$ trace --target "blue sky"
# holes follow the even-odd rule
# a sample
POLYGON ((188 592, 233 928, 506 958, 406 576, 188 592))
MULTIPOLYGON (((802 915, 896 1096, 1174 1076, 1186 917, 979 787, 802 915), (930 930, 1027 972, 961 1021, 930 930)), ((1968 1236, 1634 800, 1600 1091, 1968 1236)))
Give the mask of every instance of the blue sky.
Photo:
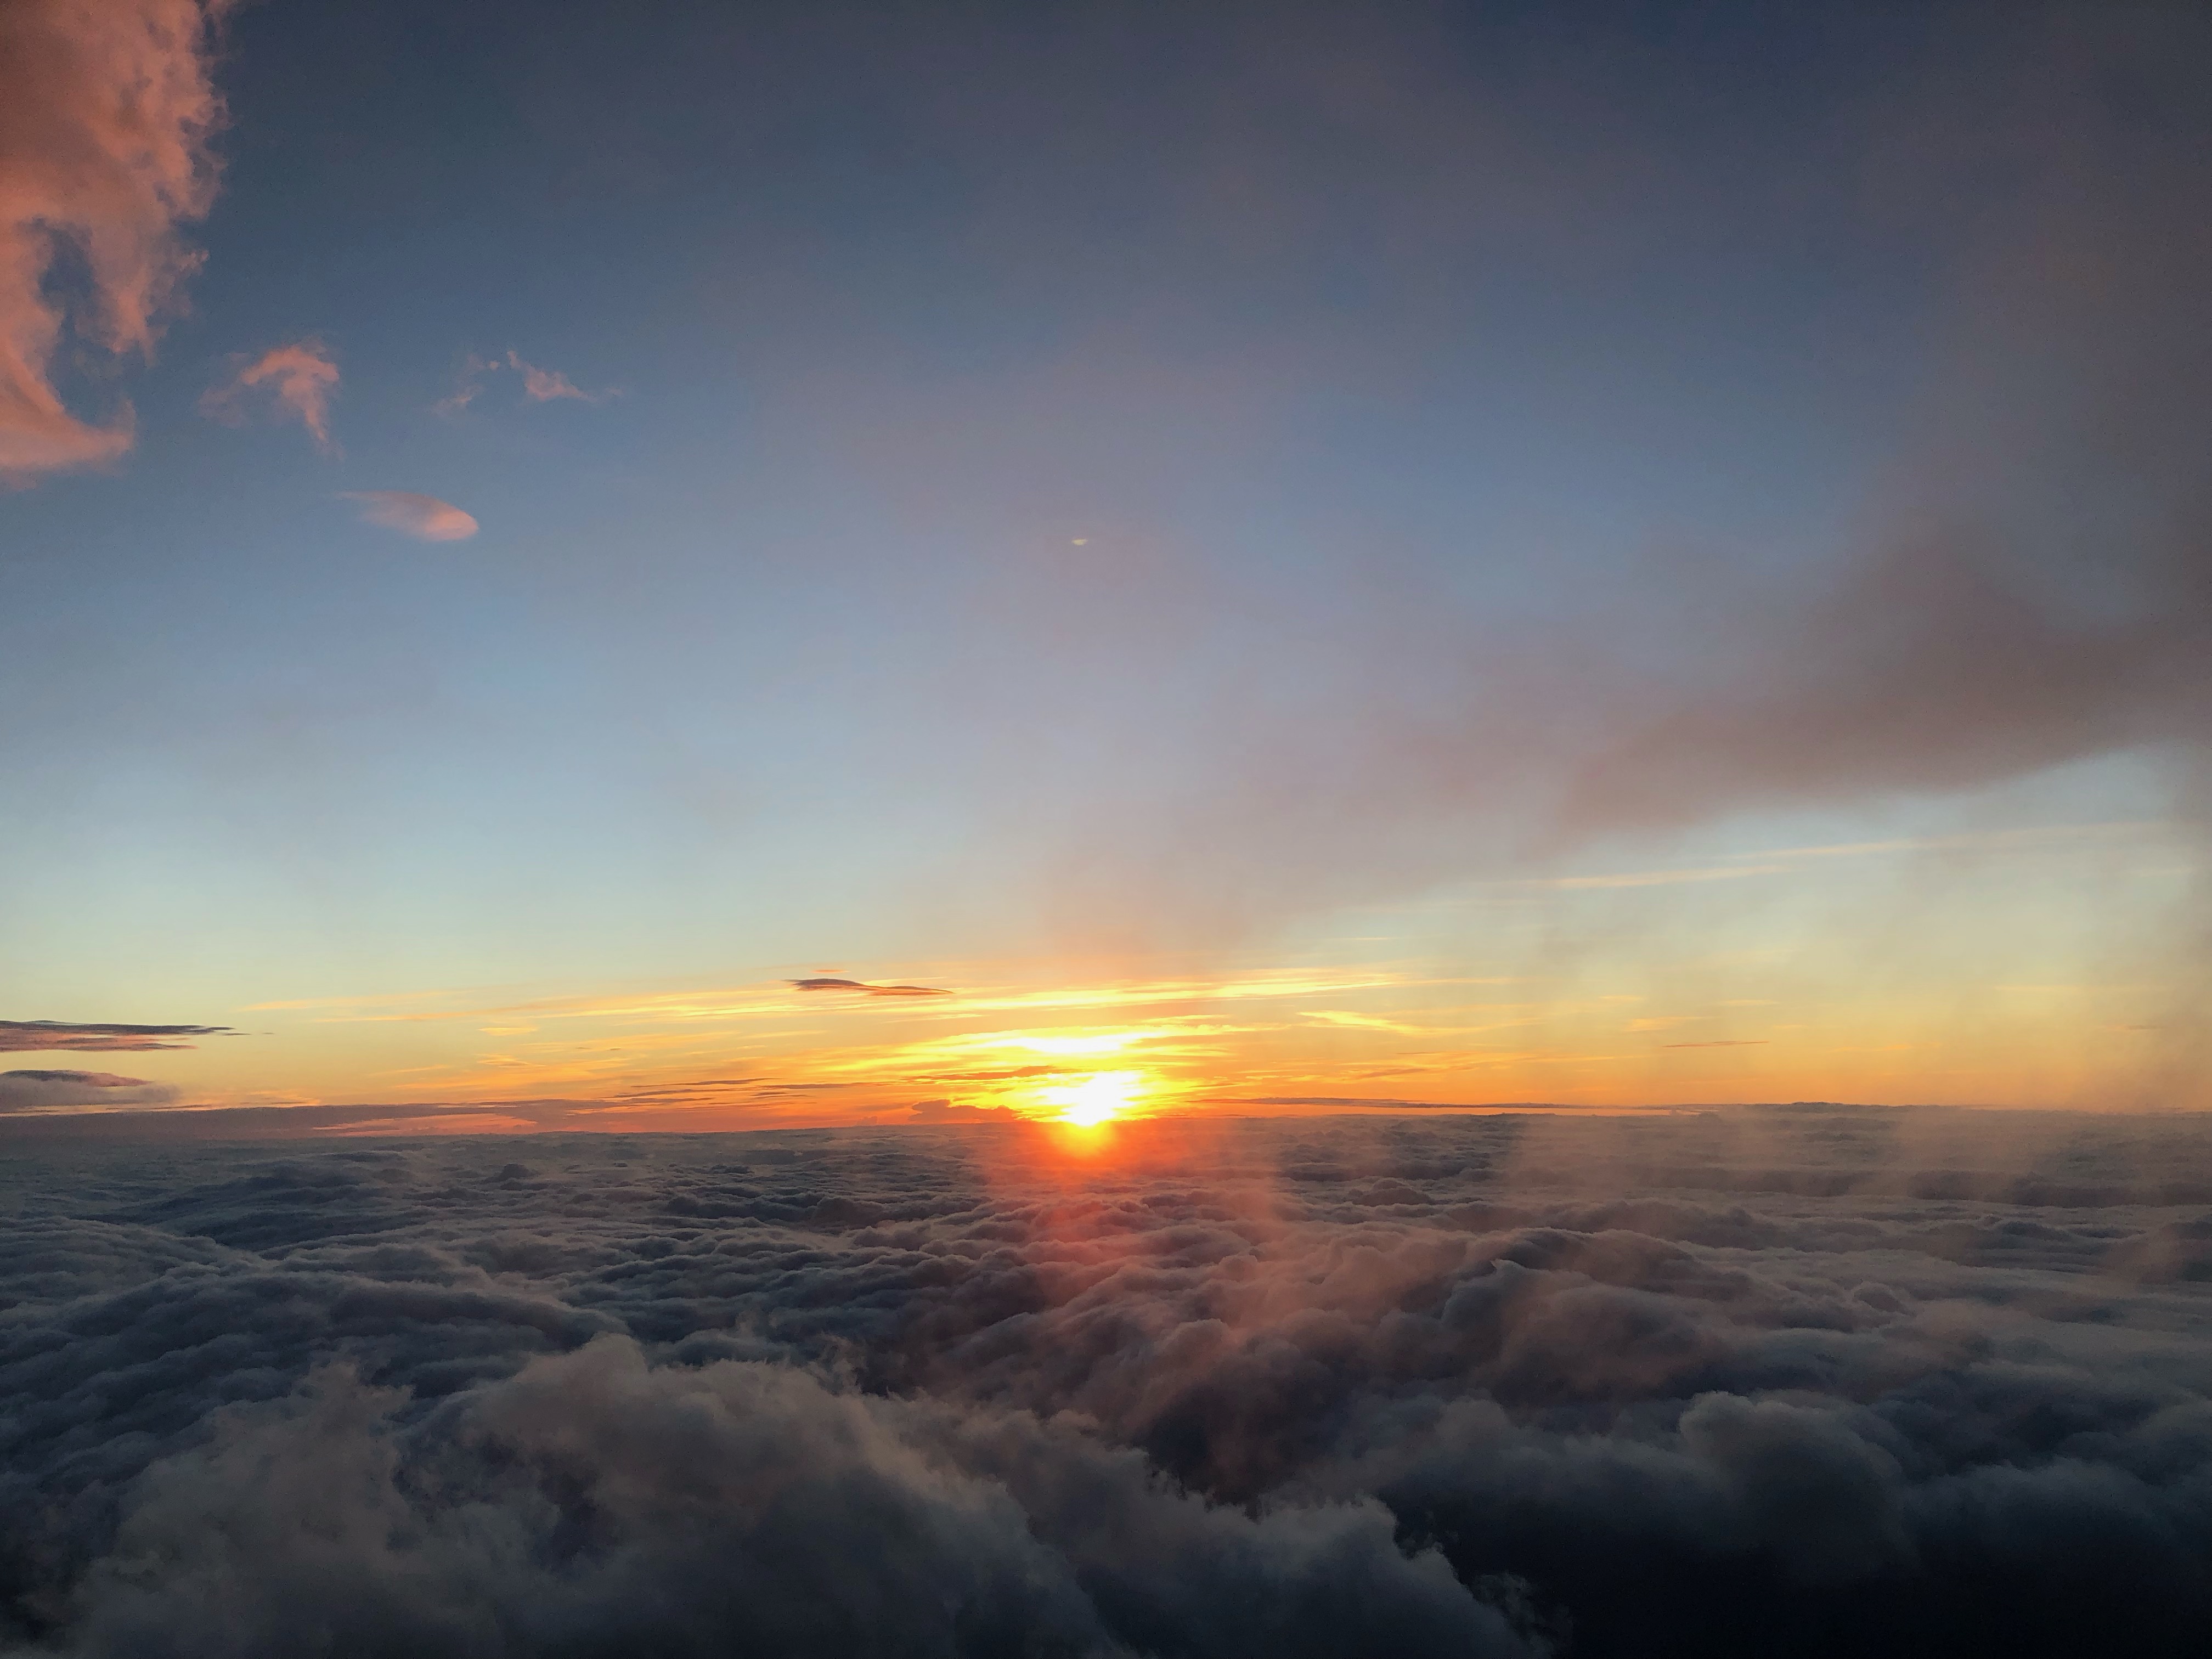
MULTIPOLYGON (((1031 986, 1115 984, 1355 956, 1423 980, 1544 969, 1559 998, 1644 995, 1726 934, 1822 964, 1794 994, 1893 1027, 1991 1021, 1993 957, 2063 964, 2070 1030, 2096 1028, 2111 986, 2172 1004, 2191 981, 2207 586, 2189 458, 2166 434, 2200 414, 2202 234, 2183 228, 2207 131, 2182 70, 2204 43, 2185 15, 1864 13, 1496 8, 526 8, 261 4, 230 13, 196 64, 228 104, 211 212, 170 230, 201 251, 147 364, 71 334, 43 371, 82 420, 136 412, 130 452, 99 467, 40 470, 0 499, 2 1000, 21 1018, 245 1021, 239 1009, 296 1000, 778 982, 817 967, 1031 986), (1470 885, 1570 906, 1608 890, 1513 884, 1709 868, 1739 854, 1905 840, 1914 875, 1856 886, 1833 857, 1790 860, 1790 898, 1741 903, 1734 880, 1651 882, 1631 931, 1551 916, 1528 945, 1454 931, 1470 885), (258 384, 204 400, 271 350, 299 347, 335 367, 325 445, 258 384), (359 492, 451 502, 482 528, 441 543, 362 520, 359 492), (1933 908, 1979 947, 1928 952, 1913 937, 1933 908)), ((309 1030, 171 1060, 185 1099, 360 1097, 393 1085, 309 1030)), ((2133 1062, 2083 1060, 2069 1089, 2143 1097, 2133 1062)), ((1731 1087, 1826 1092, 1815 1054, 1731 1087)), ((1473 1050, 1425 1084, 1474 1100, 1491 1087, 1473 1050)), ((1926 1097, 2028 1085, 1982 1062, 1926 1097)), ((441 1051, 441 1085, 477 1098, 501 1085, 441 1051)), ((1227 1077, 1266 1058, 1259 1036, 1205 1061, 1227 1077)), ((1597 1092, 1656 1088, 1644 1056, 1597 1092)), ((897 1074, 852 1109, 898 1109, 897 1074)))

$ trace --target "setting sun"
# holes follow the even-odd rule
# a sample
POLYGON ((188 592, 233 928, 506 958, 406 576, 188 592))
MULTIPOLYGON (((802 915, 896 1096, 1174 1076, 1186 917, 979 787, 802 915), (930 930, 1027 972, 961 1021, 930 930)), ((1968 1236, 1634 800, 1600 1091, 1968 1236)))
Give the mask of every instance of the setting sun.
POLYGON ((1144 1074, 1134 1070, 1094 1073, 1077 1082, 1054 1085, 1042 1091, 1044 1099, 1060 1107, 1060 1121, 1080 1127, 1097 1127, 1127 1115, 1143 1090, 1144 1074))

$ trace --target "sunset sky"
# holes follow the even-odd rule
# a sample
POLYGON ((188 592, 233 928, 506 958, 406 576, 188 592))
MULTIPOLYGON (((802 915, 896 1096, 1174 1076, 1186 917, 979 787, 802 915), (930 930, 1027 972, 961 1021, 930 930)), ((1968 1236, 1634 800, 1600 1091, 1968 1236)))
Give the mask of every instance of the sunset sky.
POLYGON ((2207 20, 2192 9, 1889 7, 316 4, 34 3, 0 21, 0 1113, 191 1107, 370 1107, 363 1127, 744 1127, 1024 1114, 1820 1100, 2141 1109, 2208 1105, 2207 758, 2212 744, 2212 219, 2207 20))

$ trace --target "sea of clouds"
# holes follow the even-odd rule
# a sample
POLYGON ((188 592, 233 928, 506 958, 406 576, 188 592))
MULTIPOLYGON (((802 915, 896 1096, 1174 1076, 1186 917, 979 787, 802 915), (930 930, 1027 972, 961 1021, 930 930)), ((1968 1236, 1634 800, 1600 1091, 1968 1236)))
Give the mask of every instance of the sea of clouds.
POLYGON ((1124 1127, 1091 1156, 1028 1127, 132 1147, 16 1140, 0 1178, 0 1653, 93 1656, 954 1655, 2196 1655, 2212 1632, 2212 1130, 2203 1117, 2112 1118, 1802 1106, 1662 1116, 1247 1120, 1124 1127))

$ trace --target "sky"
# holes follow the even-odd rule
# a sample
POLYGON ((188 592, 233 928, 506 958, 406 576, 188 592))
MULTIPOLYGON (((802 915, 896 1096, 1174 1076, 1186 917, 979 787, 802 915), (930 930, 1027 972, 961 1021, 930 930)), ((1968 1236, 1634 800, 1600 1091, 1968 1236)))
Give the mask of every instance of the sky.
POLYGON ((2143 1109, 2208 1105, 2206 784, 2212 717, 2212 501, 2206 480, 2212 23, 2190 7, 775 6, 21 1, 0 20, 0 1112, 249 1108, 322 1128, 720 1127, 1546 1102, 1586 1107, 1808 1099, 2143 1109))

